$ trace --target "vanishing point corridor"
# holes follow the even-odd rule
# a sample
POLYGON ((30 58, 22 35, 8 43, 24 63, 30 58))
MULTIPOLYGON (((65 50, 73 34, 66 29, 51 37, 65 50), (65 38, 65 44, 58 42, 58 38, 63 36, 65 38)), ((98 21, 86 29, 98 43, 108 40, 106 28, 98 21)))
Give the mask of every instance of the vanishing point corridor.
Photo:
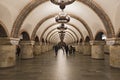
POLYGON ((99 60, 91 59, 91 57, 89 56, 85 56, 77 52, 76 53, 75 55, 71 55, 67 56, 63 52, 62 50, 59 50, 57 56, 55 56, 53 51, 51 51, 47 52, 35 57, 34 59, 26 60, 17 59, 17 63, 15 67, 11 68, 0 69, 0 80, 119 80, 120 78, 120 70, 118 69, 113 68, 108 65, 109 63, 109 55, 107 54, 105 54, 105 60, 99 60))
POLYGON ((0 0, 0 80, 120 80, 120 0, 0 0))

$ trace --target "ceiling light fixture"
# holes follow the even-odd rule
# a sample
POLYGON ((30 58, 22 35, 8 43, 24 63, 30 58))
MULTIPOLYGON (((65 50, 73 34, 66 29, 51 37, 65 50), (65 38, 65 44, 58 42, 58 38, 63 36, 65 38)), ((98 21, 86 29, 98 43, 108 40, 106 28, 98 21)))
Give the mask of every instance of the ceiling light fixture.
POLYGON ((57 5, 59 5, 60 9, 64 10, 66 5, 72 4, 75 0, 50 0, 51 2, 57 5))
POLYGON ((58 27, 57 28, 58 30, 63 31, 67 29, 67 27, 65 27, 64 23, 60 23, 62 24, 58 27))
POLYGON ((61 12, 55 17, 55 21, 59 23, 68 23, 70 20, 70 16, 66 13, 62 11, 63 12, 61 12))

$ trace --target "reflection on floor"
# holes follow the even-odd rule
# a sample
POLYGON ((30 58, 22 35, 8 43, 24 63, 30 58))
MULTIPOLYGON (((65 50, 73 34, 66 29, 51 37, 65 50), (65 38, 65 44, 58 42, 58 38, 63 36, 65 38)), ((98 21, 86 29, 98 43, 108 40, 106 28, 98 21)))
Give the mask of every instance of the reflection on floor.
POLYGON ((66 56, 61 49, 60 51, 59 49, 58 56, 54 56, 54 52, 52 51, 45 54, 43 54, 34 58, 35 59, 27 60, 18 60, 16 66, 12 68, 2 69, 0 69, 0 80, 120 80, 120 69, 115 69, 110 67, 109 64, 108 55, 105 56, 106 59, 104 60, 95 60, 90 58, 90 56, 84 56, 81 54, 72 55, 66 56))

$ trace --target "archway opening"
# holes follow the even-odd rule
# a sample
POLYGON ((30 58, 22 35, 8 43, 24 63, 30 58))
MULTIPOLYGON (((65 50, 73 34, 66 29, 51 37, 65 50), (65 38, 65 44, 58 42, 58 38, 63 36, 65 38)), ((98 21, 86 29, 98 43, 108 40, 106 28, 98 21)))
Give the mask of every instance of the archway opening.
POLYGON ((84 40, 80 39, 80 43, 84 42, 82 41, 84 40))
POLYGON ((85 40, 85 42, 89 42, 90 40, 89 36, 87 36, 85 40))
POLYGON ((99 32, 99 34, 98 32, 95 38, 95 40, 100 41, 105 41, 106 40, 106 36, 103 32, 99 32))
POLYGON ((117 37, 120 38, 120 31, 117 37))
POLYGON ((35 38, 35 42, 39 42, 39 37, 37 35, 35 38))
POLYGON ((8 37, 6 32, 2 25, 0 23, 0 35, 1 39, 3 37, 8 37))
POLYGON ((21 41, 29 41, 30 39, 29 34, 26 32, 22 32, 21 35, 21 41))

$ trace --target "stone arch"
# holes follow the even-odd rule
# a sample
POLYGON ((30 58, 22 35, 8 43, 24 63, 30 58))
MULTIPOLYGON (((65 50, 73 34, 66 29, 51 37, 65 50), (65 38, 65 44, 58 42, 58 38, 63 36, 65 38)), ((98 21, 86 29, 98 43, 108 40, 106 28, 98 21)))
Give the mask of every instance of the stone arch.
POLYGON ((20 40, 25 41, 29 41, 30 39, 29 34, 25 31, 24 31, 20 34, 22 35, 22 39, 20 40))
MULTIPOLYGON (((46 40, 49 40, 52 36, 53 35, 58 32, 58 31, 55 32, 51 34, 51 35, 49 36, 50 33, 46 36, 46 40), (48 36, 49 36, 49 37, 48 36)), ((73 37, 73 40, 75 41, 77 39, 73 36, 74 35, 67 31, 69 33, 69 35, 71 35, 72 37, 71 38, 73 37)))
POLYGON ((8 6, 8 5, 0 3, 0 23, 5 30, 7 34, 7 35, 9 38, 11 34, 10 30, 11 31, 13 24, 12 17, 12 15, 13 17, 12 12, 8 6), (10 28, 8 30, 8 25, 10 28))
POLYGON ((8 35, 6 31, 6 29, 4 29, 4 28, 0 23, 0 37, 8 37, 8 35))
POLYGON ((86 35, 85 42, 89 42, 90 41, 90 37, 88 35, 87 37, 86 35))
MULTIPOLYGON (((31 39, 32 38, 33 40, 35 36, 37 31, 40 27, 42 24, 43 23, 48 19, 49 19, 55 16, 56 15, 58 14, 52 14, 54 15, 50 15, 46 17, 43 19, 38 23, 37 24, 34 29, 32 33, 31 39)), ((88 32, 89 35, 92 41, 93 38, 93 35, 91 30, 86 22, 82 19, 75 16, 71 14, 68 14, 73 18, 74 18, 82 23, 88 32)), ((79 29, 78 29, 81 34, 81 36, 84 40, 84 37, 82 33, 81 33, 79 29)), ((72 24, 68 23, 69 24, 72 26, 74 26, 72 24)))
MULTIPOLYGON (((82 32, 76 27, 72 24, 70 23, 66 23, 69 25, 73 26, 80 34, 82 38, 83 40, 84 38, 82 32)), ((42 34, 40 38, 41 39, 42 38, 44 34, 47 30, 48 29, 52 26, 56 25, 58 23, 54 23, 52 24, 45 29, 42 34)))
MULTIPOLYGON (((78 37, 76 33, 74 33, 76 37, 76 39, 74 37, 75 40, 78 39, 78 37)), ((48 34, 49 34, 56 29, 58 29, 56 28, 54 29, 52 29, 48 34)), ((70 31, 74 32, 74 31, 70 29, 70 31)), ((46 39, 47 39, 48 35, 47 34, 46 39)), ((69 29, 69 28, 68 27, 68 29, 69 29)))
MULTIPOLYGON (((59 32, 58 31, 54 32, 54 33, 49 36, 51 37, 48 37, 48 40, 51 40, 52 39, 54 35, 57 35, 55 34, 59 32)), ((76 40, 74 36, 69 33, 68 35, 69 35, 74 42, 76 40), (71 35, 72 36, 70 36, 70 35, 71 35), (72 39, 72 37, 73 37, 73 38, 72 39)))
MULTIPOLYGON (((115 35, 114 29, 111 21, 109 17, 105 12, 95 1, 91 0, 78 0, 78 1, 83 3, 84 4, 88 6, 96 13, 103 23, 107 32, 109 38, 116 36, 115 35)), ((18 37, 18 33, 22 24, 29 13, 35 8, 41 4, 48 1, 49 0, 38 0, 34 1, 31 1, 28 5, 27 4, 18 16, 15 21, 13 25, 12 32, 11 33, 11 37, 18 37)))
POLYGON ((115 28, 116 32, 116 37, 120 36, 119 35, 120 29, 120 3, 118 3, 118 6, 116 3, 117 6, 114 19, 115 26, 116 30, 115 28))

